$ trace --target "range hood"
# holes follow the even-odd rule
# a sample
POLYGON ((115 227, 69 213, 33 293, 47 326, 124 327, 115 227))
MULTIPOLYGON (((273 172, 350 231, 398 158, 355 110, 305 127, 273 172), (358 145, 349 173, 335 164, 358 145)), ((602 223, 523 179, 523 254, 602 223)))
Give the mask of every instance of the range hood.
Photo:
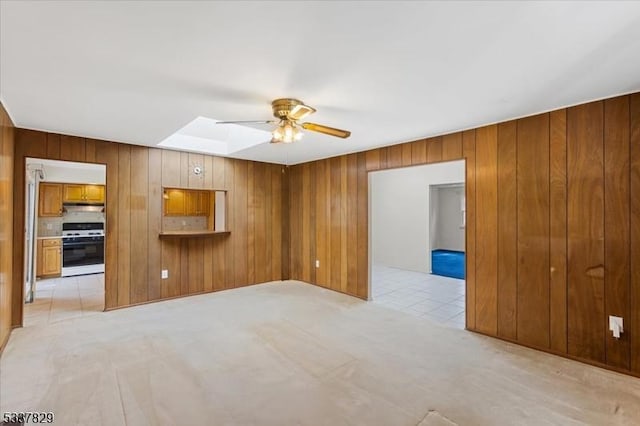
POLYGON ((104 204, 75 203, 63 203, 63 212, 74 213, 80 212, 89 213, 99 213, 104 212, 105 208, 104 204))

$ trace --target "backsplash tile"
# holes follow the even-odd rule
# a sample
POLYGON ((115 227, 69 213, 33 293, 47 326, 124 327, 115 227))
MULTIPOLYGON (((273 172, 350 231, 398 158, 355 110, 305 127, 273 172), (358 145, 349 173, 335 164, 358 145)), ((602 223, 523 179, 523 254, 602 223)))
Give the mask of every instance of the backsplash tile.
POLYGON ((162 225, 164 231, 182 231, 180 230, 194 231, 207 230, 207 217, 203 216, 169 216, 171 217, 164 216, 162 225))
POLYGON ((39 238, 40 237, 61 236, 62 232, 62 223, 69 223, 98 222, 105 223, 105 218, 104 213, 94 212, 69 212, 60 217, 38 217, 38 229, 37 233, 39 238))

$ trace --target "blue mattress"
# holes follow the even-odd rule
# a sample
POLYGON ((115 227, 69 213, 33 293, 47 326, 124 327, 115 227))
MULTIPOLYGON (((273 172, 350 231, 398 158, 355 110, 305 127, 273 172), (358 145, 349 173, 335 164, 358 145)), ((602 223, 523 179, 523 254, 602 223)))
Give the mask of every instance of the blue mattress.
POLYGON ((443 250, 437 249, 439 250, 432 250, 431 256, 432 264, 432 274, 444 276, 461 279, 465 279, 465 253, 459 251, 443 250))

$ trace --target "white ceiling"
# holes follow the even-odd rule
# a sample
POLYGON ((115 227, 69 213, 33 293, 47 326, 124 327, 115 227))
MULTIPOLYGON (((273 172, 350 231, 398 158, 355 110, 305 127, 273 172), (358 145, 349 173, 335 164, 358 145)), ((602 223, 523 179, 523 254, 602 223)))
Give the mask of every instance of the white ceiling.
POLYGON ((640 2, 343 2, 150 2, 2 1, 0 8, 0 97, 17 126, 136 144, 154 146, 199 117, 221 120, 271 119, 270 100, 279 97, 296 97, 319 110, 309 120, 353 131, 347 141, 309 132, 301 142, 287 145, 262 144, 232 153, 233 157, 290 164, 451 132, 615 95, 640 90, 640 2))

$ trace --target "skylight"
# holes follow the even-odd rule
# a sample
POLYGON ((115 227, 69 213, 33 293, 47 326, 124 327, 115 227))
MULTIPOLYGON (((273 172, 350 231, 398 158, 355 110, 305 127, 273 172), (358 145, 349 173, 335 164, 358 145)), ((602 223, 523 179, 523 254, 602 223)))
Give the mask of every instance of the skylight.
POLYGON ((193 151, 225 156, 271 140, 271 132, 251 127, 233 124, 216 124, 219 120, 199 116, 195 119, 162 141, 158 145, 162 147, 189 151, 193 151))

